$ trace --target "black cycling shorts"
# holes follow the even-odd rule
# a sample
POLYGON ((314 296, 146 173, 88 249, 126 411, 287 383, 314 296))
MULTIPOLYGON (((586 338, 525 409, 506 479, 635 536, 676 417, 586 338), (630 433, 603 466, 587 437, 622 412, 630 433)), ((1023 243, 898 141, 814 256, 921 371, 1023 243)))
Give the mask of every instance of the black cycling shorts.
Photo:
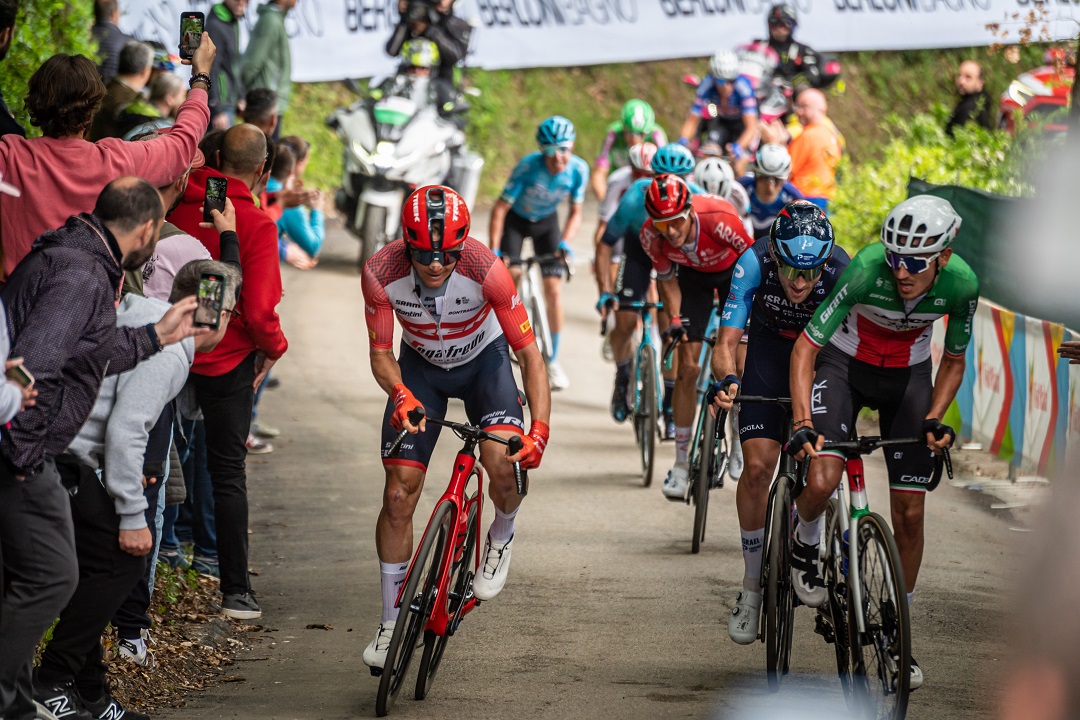
MULTIPOLYGON (((794 340, 786 339, 774 334, 757 331, 749 340, 739 394, 769 397, 790 397, 789 373, 791 352, 794 346, 794 340)), ((763 438, 782 443, 787 440, 786 413, 780 405, 769 403, 748 403, 739 405, 738 422, 741 443, 751 439, 763 438)))
POLYGON ((725 301, 729 293, 734 267, 719 272, 703 273, 687 266, 681 265, 677 267, 678 281, 681 292, 681 302, 680 313, 689 342, 702 342, 704 338, 710 316, 714 306, 714 290, 718 295, 721 304, 725 301))
MULTIPOLYGON (((427 416, 440 419, 445 417, 449 398, 462 399, 469 423, 490 431, 498 430, 524 432, 523 412, 511 366, 508 345, 503 337, 490 344, 468 363, 448 370, 429 362, 413 349, 402 342, 398 360, 402 375, 402 382, 425 408, 427 416)), ((413 466, 425 471, 442 428, 429 423, 425 432, 405 437, 398 458, 388 458, 387 453, 397 434, 390 423, 394 407, 392 400, 388 399, 383 420, 381 453, 384 465, 396 464, 413 466)))
MULTIPOLYGON (((882 438, 923 437, 922 424, 931 405, 933 388, 931 363, 929 359, 909 368, 880 368, 855 359, 830 345, 826 345, 818 356, 811 400, 812 419, 816 430, 830 440, 847 440, 854 434, 858 412, 865 407, 879 410, 881 433, 882 438)), ((891 490, 905 492, 925 492, 930 482, 934 466, 933 454, 924 441, 917 444, 884 448, 891 490)))
POLYGON ((639 235, 628 230, 623 237, 624 253, 620 264, 615 286, 615 294, 620 302, 645 302, 651 281, 652 265, 651 261, 641 246, 639 235))
MULTIPOLYGON (((540 220, 533 222, 517 214, 512 209, 507 212, 500 244, 500 250, 503 256, 509 259, 509 266, 520 266, 522 248, 525 238, 532 238, 534 253, 539 256, 555 254, 562 238, 557 211, 540 220)), ((564 271, 563 263, 555 260, 541 264, 541 277, 561 277, 564 271)))

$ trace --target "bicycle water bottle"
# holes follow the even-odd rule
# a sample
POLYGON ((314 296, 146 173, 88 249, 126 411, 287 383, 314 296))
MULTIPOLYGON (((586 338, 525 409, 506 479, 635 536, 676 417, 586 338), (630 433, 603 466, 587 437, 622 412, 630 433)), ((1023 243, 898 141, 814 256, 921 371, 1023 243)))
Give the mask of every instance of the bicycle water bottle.
POLYGON ((842 535, 841 548, 842 548, 841 571, 844 577, 848 577, 849 565, 849 530, 845 530, 842 535))

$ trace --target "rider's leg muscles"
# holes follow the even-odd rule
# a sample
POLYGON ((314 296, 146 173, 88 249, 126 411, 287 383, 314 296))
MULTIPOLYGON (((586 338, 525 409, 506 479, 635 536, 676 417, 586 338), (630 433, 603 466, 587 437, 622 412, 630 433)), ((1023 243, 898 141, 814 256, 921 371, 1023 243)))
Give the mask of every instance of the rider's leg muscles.
POLYGON ((735 495, 741 534, 744 562, 744 589, 759 592, 763 541, 770 481, 780 453, 780 443, 766 438, 751 438, 742 443, 744 458, 744 469, 735 495))
POLYGON ((893 490, 890 494, 892 524, 903 568, 906 590, 909 594, 914 592, 924 550, 924 516, 925 492, 893 490))
POLYGON ((412 553, 413 527, 413 514, 423 486, 424 472, 421 468, 410 465, 385 465, 386 472, 383 505, 376 524, 376 543, 380 564, 383 605, 381 622, 396 619, 399 610, 394 605, 400 586, 403 581, 412 553))
POLYGON ((674 418, 676 427, 676 464, 688 462, 688 450, 695 412, 696 396, 696 381, 700 370, 699 359, 701 348, 701 342, 683 342, 678 348, 678 374, 673 399, 674 418))
POLYGON ((800 541, 805 544, 816 544, 820 538, 820 521, 831 497, 840 483, 844 465, 842 459, 834 455, 822 454, 819 459, 811 461, 807 481, 807 486, 796 501, 798 512, 798 521, 797 534, 800 541))
MULTIPOLYGON (((512 464, 506 460, 506 450, 505 446, 490 442, 483 442, 480 446, 480 460, 488 475, 488 491, 495 509, 495 516, 488 531, 493 541, 501 543, 510 539, 514 532, 514 521, 523 498, 517 492, 512 464)), ((519 433, 497 431, 493 433, 507 438, 519 433)))

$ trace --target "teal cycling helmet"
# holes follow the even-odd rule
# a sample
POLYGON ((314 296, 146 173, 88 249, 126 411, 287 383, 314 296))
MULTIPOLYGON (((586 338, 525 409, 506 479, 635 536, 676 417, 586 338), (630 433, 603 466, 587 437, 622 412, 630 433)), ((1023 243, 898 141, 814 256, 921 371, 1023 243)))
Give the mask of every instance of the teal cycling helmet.
POLYGON ((658 150, 652 160, 652 169, 655 174, 672 174, 683 177, 692 173, 696 167, 693 155, 689 149, 678 143, 669 143, 658 150))
POLYGON ((576 133, 572 122, 565 117, 556 115, 545 119, 537 129, 536 137, 537 141, 541 146, 557 145, 573 142, 576 138, 576 133))
POLYGON ((640 99, 633 99, 626 102, 622 108, 621 119, 624 130, 637 135, 643 135, 653 126, 655 119, 655 114, 649 103, 640 99))
POLYGON ((824 212, 817 206, 805 200, 796 200, 785 205, 778 214, 771 227, 769 236, 771 249, 777 260, 787 266, 802 269, 812 269, 824 264, 830 257, 835 243, 833 227, 824 212))

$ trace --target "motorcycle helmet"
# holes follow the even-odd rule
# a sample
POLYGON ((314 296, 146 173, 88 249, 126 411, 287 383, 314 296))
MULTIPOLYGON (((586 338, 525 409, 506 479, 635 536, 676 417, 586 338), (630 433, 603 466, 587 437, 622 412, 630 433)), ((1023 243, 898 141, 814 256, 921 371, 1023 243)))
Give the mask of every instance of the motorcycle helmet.
POLYGON ((917 195, 902 202, 891 210, 884 221, 881 232, 881 240, 887 251, 899 255, 915 255, 941 252, 949 246, 959 231, 961 219, 949 202, 939 197, 928 195, 917 195))
POLYGON ((648 173, 652 173, 652 162, 657 150, 656 145, 650 142, 644 142, 633 145, 628 151, 630 163, 635 170, 648 173))
POLYGON ((645 201, 645 208, 650 218, 654 220, 666 220, 674 218, 688 211, 691 207, 691 195, 688 187, 682 179, 672 174, 662 174, 655 177, 646 192, 645 201))
POLYGON ((633 99, 626 102, 622 109, 621 118, 624 131, 637 135, 643 135, 654 125, 655 114, 648 102, 638 99, 633 99))
POLYGON ((556 115, 546 119, 539 125, 536 135, 537 142, 542 146, 558 145, 572 143, 576 138, 576 133, 572 122, 565 117, 556 115))
POLYGON ((401 52, 402 64, 407 67, 426 68, 430 69, 438 66, 440 58, 438 47, 434 42, 421 38, 414 38, 405 42, 401 52))
POLYGON ((785 265, 802 269, 811 269, 822 265, 830 256, 835 243, 833 227, 823 211, 814 204, 804 200, 797 200, 785 205, 778 214, 770 229, 770 247, 776 259, 785 265))
POLYGON ((707 157, 699 162, 693 173, 694 181, 709 193, 723 197, 728 199, 735 181, 734 172, 726 161, 718 157, 707 157))
POLYGON ((652 171, 657 174, 672 174, 682 177, 693 173, 695 163, 693 155, 689 149, 678 143, 669 143, 659 149, 652 158, 652 171))
POLYGON ((791 4, 783 3, 774 5, 769 10, 767 17, 767 21, 769 25, 778 24, 783 24, 788 26, 793 32, 796 28, 798 21, 796 9, 791 4))
POLYGON ((787 179, 790 175, 791 165, 791 159, 787 149, 780 145, 774 144, 765 144, 757 151, 753 168, 756 175, 761 176, 787 179))
POLYGON ((739 66, 740 62, 736 53, 730 50, 719 50, 710 60, 710 69, 713 76, 718 79, 730 82, 736 79, 739 73, 739 66))
POLYGON ((409 251, 445 252, 459 249, 469 234, 471 220, 469 210, 460 195, 451 188, 438 185, 420 187, 407 197, 402 209, 401 224, 404 238, 409 251))

